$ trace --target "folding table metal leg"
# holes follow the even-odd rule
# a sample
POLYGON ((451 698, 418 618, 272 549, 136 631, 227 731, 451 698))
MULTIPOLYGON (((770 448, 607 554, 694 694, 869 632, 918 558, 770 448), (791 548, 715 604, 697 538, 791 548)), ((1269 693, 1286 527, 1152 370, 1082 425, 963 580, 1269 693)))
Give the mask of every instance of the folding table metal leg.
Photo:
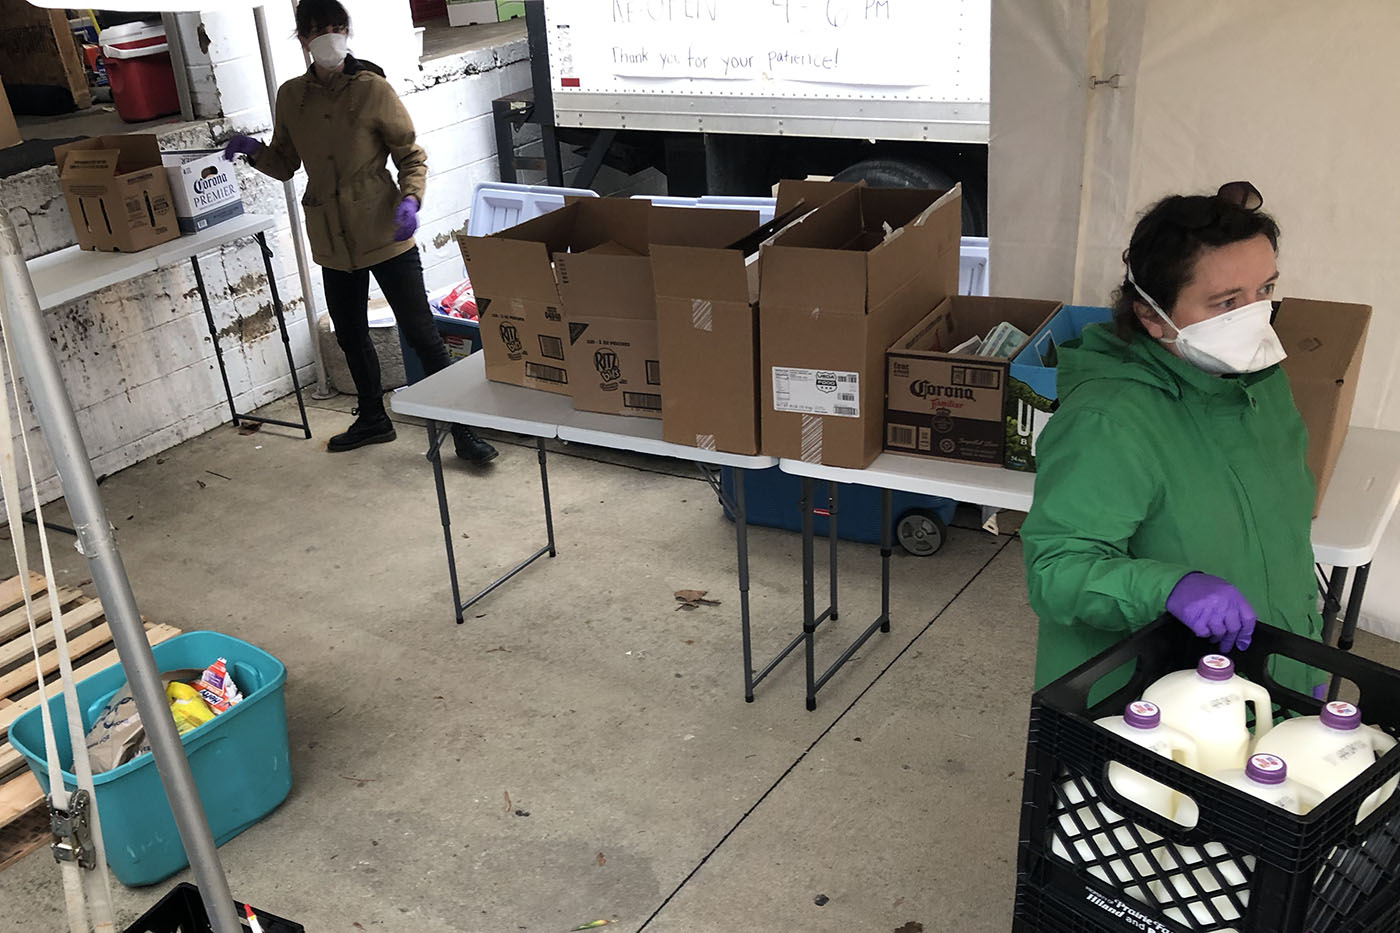
POLYGON ((461 600, 444 478, 441 463, 441 447, 450 432, 436 421, 428 421, 429 447, 426 457, 433 465, 452 593, 455 621, 461 625, 464 621, 464 612, 542 557, 553 557, 557 554, 553 525, 547 473, 545 440, 541 437, 537 442, 547 534, 547 544, 518 564, 508 572, 465 602, 461 600))
POLYGON ((746 493, 745 483, 746 471, 741 468, 733 468, 735 487, 733 497, 725 492, 720 471, 710 465, 696 463, 701 475, 715 492, 721 503, 734 517, 735 524, 740 600, 744 694, 746 702, 754 702, 754 689, 765 678, 804 640, 804 634, 798 634, 757 673, 753 668, 751 628, 750 579, 746 493))
POLYGON ((191 263, 196 279, 197 289, 200 296, 216 358, 231 415, 233 425, 238 426, 241 420, 235 406, 218 335, 218 330, 213 317, 207 291, 198 257, 192 256, 191 263))
POLYGON ((827 484, 828 490, 829 538, 829 597, 830 619, 838 620, 838 546, 839 542, 838 523, 838 484, 832 481, 827 484))
POLYGON ((441 462, 441 446, 448 432, 442 429, 438 422, 429 420, 427 424, 429 442, 427 458, 433 467, 435 484, 440 512, 441 525, 443 530, 455 621, 459 625, 464 622, 460 598, 459 583, 457 574, 449 511, 441 462))
POLYGON ((1351 590, 1338 643, 1339 649, 1349 651, 1353 647, 1355 634, 1359 620, 1359 616, 1368 582, 1371 565, 1368 563, 1355 569, 1352 580, 1351 590))
POLYGON ((1321 587, 1323 599, 1322 619, 1323 623, 1321 637, 1322 643, 1330 645, 1336 632, 1336 623, 1341 610, 1341 598, 1344 591, 1347 577, 1347 567, 1332 567, 1325 589, 1321 587))
POLYGON ((883 633, 890 633, 890 589, 892 546, 892 491, 885 488, 882 492, 881 519, 882 524, 881 539, 882 584, 881 595, 881 617, 883 624, 879 630, 883 633))
POLYGON ((814 578, 814 519, 812 509, 812 480, 804 476, 801 481, 800 509, 802 532, 803 635, 805 647, 805 664, 806 707, 810 712, 816 708, 814 637, 818 622, 815 611, 814 578))
POLYGON ((276 278, 272 265, 272 253, 266 242, 265 233, 259 232, 256 237, 263 259, 274 310, 282 340, 301 420, 299 425, 283 421, 243 416, 247 419, 289 427, 301 427, 307 440, 312 437, 301 388, 297 374, 294 357, 284 314, 284 310, 276 282, 276 278))

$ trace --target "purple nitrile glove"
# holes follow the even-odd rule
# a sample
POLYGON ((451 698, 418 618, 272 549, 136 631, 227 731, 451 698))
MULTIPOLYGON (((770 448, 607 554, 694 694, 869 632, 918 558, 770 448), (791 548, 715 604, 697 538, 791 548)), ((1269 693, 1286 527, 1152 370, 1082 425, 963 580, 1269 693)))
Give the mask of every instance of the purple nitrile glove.
POLYGON ((1197 572, 1184 576, 1176 585, 1166 602, 1166 609, 1200 637, 1214 639, 1222 652, 1248 649, 1256 621, 1255 612, 1245 597, 1227 580, 1197 572))
POLYGON ((263 145, 260 141, 252 137, 244 135, 235 135, 227 143, 223 152, 223 159, 233 161, 238 154, 249 158, 256 153, 263 145))
POLYGON ((412 237, 418 226, 417 216, 419 205, 416 198, 409 196, 402 199, 395 210, 394 220, 396 225, 394 235, 395 241, 403 241, 412 237))

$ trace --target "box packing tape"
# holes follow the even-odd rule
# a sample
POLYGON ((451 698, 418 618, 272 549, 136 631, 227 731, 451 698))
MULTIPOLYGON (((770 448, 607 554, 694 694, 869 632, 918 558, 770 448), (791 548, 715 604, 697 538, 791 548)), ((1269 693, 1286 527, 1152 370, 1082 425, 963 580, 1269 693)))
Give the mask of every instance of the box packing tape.
POLYGON ((697 434, 695 440, 695 447, 702 450, 713 451, 717 450, 717 443, 714 434, 697 434))
POLYGON ((823 454, 823 420, 821 416, 803 413, 802 418, 801 449, 801 461, 811 463, 821 463, 823 454))
POLYGON ((711 301, 703 299, 692 299, 692 321, 694 329, 712 332, 713 316, 713 306, 711 301))

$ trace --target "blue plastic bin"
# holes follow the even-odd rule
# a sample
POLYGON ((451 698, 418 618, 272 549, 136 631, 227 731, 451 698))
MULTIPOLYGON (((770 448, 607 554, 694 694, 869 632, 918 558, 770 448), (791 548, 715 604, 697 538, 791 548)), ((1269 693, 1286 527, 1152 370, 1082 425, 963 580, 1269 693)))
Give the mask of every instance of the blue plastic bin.
MULTIPOLYGON (((482 349, 478 322, 434 313, 434 321, 446 344, 452 363, 482 349)), ((426 375, 416 352, 409 346, 400 329, 399 338, 403 356, 406 384, 411 385, 421 380, 426 375)))
MULTIPOLYGON (((181 737, 215 842, 222 845, 266 815, 285 799, 292 787, 284 699, 285 667, 275 657, 239 639, 213 632, 187 632, 152 648, 159 670, 203 669, 222 656, 245 700, 181 737)), ((189 864, 150 752, 93 777, 107 860, 115 877, 127 886, 156 884, 189 864)), ((10 744, 23 755, 45 792, 49 786, 40 707, 36 706, 19 717, 9 728, 10 744)), ((76 684, 85 733, 126 678, 120 665, 114 665, 76 684)), ((49 701, 66 787, 76 789, 67 723, 60 694, 49 701)))
MULTIPOLYGON (((801 531, 801 478, 773 466, 766 470, 745 470, 745 504, 748 524, 801 531)), ((838 484, 838 530, 840 539, 872 544, 880 544, 881 490, 873 487, 851 484, 838 484)), ((912 511, 933 512, 945 525, 953 519, 957 503, 952 499, 895 491, 892 496, 892 519, 897 527, 900 519, 912 511)), ((721 479, 725 495, 733 499, 735 474, 732 468, 724 467, 721 479)), ((826 507, 826 483, 814 482, 813 507, 821 509, 826 507)), ((828 533, 828 518, 819 514, 814 517, 815 535, 824 536, 828 533)), ((726 509, 724 514, 732 521, 734 516, 726 509)), ((899 542, 892 527, 892 541, 899 542)))

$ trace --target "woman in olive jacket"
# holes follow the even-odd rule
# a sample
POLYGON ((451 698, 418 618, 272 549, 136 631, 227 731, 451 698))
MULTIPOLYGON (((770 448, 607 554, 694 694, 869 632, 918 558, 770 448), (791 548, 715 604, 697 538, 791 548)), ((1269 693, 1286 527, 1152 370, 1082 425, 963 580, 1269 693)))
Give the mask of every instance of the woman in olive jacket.
MULTIPOLYGON (((348 430, 329 439, 328 450, 341 451, 394 440, 397 434, 384 406, 378 359, 370 338, 367 309, 370 274, 376 279, 406 340, 430 375, 448 365, 450 357, 428 307, 420 258, 413 238, 427 174, 427 160, 407 111, 377 65, 348 55, 349 16, 339 0, 301 0, 296 7, 297 36, 314 61, 306 73, 283 84, 277 93, 272 140, 266 144, 247 136, 234 136, 225 147, 226 159, 242 154, 255 169, 283 182, 304 165, 308 181, 302 201, 313 259, 322 267, 326 303, 358 394, 357 418, 348 430), (398 170, 397 184, 385 165, 390 157, 398 170)), ((464 426, 454 427, 457 455, 476 464, 490 461, 498 452, 464 426)))

